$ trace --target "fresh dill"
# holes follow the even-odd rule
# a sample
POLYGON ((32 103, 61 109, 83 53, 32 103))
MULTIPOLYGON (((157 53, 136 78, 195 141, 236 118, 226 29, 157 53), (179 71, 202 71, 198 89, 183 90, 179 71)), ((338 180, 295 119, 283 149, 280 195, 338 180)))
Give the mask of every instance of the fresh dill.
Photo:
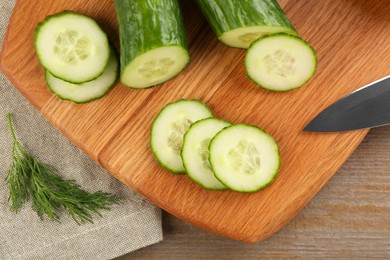
POLYGON ((10 113, 8 113, 8 124, 13 141, 12 150, 12 159, 6 179, 10 191, 9 200, 11 210, 17 213, 27 201, 32 200, 32 207, 42 221, 45 215, 51 220, 60 222, 60 215, 64 210, 78 224, 82 224, 88 222, 93 223, 93 215, 102 216, 100 210, 110 210, 110 205, 117 204, 122 200, 118 196, 100 191, 94 193, 90 193, 84 190, 73 180, 67 180, 62 178, 53 166, 39 162, 34 156, 30 154, 16 138, 10 113))

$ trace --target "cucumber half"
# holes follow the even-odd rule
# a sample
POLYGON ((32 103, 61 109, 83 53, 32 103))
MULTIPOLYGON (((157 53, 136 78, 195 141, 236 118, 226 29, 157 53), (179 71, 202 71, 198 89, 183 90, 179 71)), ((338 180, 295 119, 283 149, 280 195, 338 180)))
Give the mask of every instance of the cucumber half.
POLYGON ((241 48, 248 48, 253 41, 264 35, 273 33, 284 32, 295 34, 297 33, 286 15, 276 0, 227 0, 195 0, 219 39, 225 44, 232 47, 241 48))
POLYGON ((167 46, 151 50, 137 57, 128 65, 124 69, 121 78, 122 83, 132 88, 140 89, 147 88, 166 82, 177 75, 184 70, 190 59, 190 57, 187 50, 180 46, 167 46))
POLYGON ((41 65, 53 75, 58 78, 75 84, 82 83, 93 80, 102 74, 107 66, 110 55, 109 43, 106 35, 94 20, 86 16, 67 11, 55 15, 49 16, 43 21, 37 25, 35 32, 35 48, 41 65))
POLYGON ((219 181, 232 190, 240 192, 255 192, 271 184, 276 177, 280 167, 280 154, 277 144, 271 136, 262 130, 256 127, 243 124, 237 124, 223 129, 212 139, 209 148, 210 154, 209 159, 212 170, 219 181))
POLYGON ((138 89, 150 88, 163 83, 176 76, 184 70, 190 59, 189 53, 187 49, 186 35, 180 5, 180 1, 176 0, 141 1, 139 0, 114 0, 117 16, 120 34, 121 54, 121 79, 122 83, 131 88, 138 89))
POLYGON ((313 48, 305 41, 299 37, 285 33, 279 33, 264 36, 255 41, 250 47, 247 52, 245 60, 245 65, 247 73, 250 79, 255 83, 266 89, 273 91, 289 91, 300 87, 310 80, 315 73, 317 66, 317 57, 313 48))
POLYGON ((75 84, 64 81, 53 76, 49 71, 45 70, 45 78, 48 86, 52 92, 62 99, 71 101, 75 103, 86 103, 97 99, 105 95, 115 84, 118 78, 119 74, 119 60, 117 56, 116 52, 112 47, 111 54, 108 65, 105 70, 103 74, 96 79, 95 80, 80 84, 75 84))
POLYGON ((199 121, 191 125, 184 137, 183 145, 181 155, 185 169, 190 178, 200 185, 204 188, 214 190, 225 190, 227 187, 216 179, 209 163, 209 152, 208 148, 211 140, 222 129, 231 125, 231 123, 218 119, 212 118, 208 118, 199 121))
POLYGON ((165 106, 158 114, 153 123, 151 131, 151 148, 155 157, 161 166, 174 173, 178 174, 185 173, 183 162, 180 155, 183 143, 183 136, 190 126, 190 125, 199 120, 213 116, 209 108, 204 104, 196 100, 187 100, 183 99, 165 106))

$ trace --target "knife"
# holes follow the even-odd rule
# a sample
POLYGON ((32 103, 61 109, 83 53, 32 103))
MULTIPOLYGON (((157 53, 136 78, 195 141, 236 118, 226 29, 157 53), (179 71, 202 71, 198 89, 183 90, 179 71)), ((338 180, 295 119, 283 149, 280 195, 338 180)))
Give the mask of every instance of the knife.
POLYGON ((308 124, 303 130, 309 132, 342 132, 376 127, 390 124, 390 75, 389 75, 357 90, 337 101, 323 111, 308 124))

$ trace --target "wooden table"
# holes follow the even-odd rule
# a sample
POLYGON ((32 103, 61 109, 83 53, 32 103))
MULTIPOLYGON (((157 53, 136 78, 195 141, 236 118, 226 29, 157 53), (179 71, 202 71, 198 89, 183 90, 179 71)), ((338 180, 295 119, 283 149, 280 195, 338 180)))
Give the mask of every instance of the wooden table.
POLYGON ((164 239, 162 243, 148 247, 119 258, 120 260, 131 259, 164 259, 227 258, 231 259, 244 258, 271 258, 275 259, 286 258, 304 258, 308 259, 329 257, 362 259, 373 258, 390 259, 390 126, 372 130, 357 150, 342 168, 301 212, 297 217, 278 233, 266 240, 255 244, 246 244, 226 239, 199 229, 180 220, 167 213, 163 213, 164 239))

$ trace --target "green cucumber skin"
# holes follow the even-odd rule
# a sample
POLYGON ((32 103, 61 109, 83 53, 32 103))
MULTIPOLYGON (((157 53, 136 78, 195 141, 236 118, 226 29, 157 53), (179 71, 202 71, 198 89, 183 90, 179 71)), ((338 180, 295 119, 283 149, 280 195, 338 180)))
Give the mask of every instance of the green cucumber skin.
MULTIPOLYGON (((184 171, 176 171, 172 169, 167 165, 161 161, 160 161, 158 155, 157 157, 158 152, 153 145, 150 146, 153 154, 156 160, 160 166, 174 174, 179 175, 184 175, 187 173, 184 171)), ((181 99, 175 102, 171 103, 170 103, 163 107, 160 111, 156 116, 155 119, 159 117, 169 105, 173 104, 177 104, 177 103, 190 101, 197 102, 202 105, 209 110, 211 115, 213 115, 213 114, 210 108, 204 103, 198 100, 194 99, 181 99)), ((151 130, 151 134, 149 143, 152 144, 153 132, 154 132, 154 121, 151 130)))
POLYGON ((289 28, 292 32, 296 32, 294 28, 276 0, 245 0, 247 1, 239 0, 196 0, 199 7, 211 26, 218 37, 219 37, 224 33, 239 28, 254 26, 272 26, 289 28))
POLYGON ((253 79, 249 74, 250 73, 246 73, 248 78, 259 87, 271 92, 287 92, 298 89, 305 85, 305 84, 309 82, 314 75, 317 69, 318 65, 318 58, 316 52, 312 46, 307 42, 298 36, 289 34, 287 33, 274 33, 276 34, 265 35, 261 37, 252 43, 247 52, 244 62, 245 67, 247 68, 248 64, 247 63, 247 58, 249 54, 250 56, 250 51, 251 47, 255 45, 258 42, 264 39, 271 37, 278 37, 280 36, 289 37, 300 40, 302 43, 307 45, 307 46, 312 52, 315 59, 315 66, 313 70, 313 75, 308 80, 304 82, 300 85, 293 88, 288 89, 284 90, 277 90, 268 86, 265 86, 260 84, 253 79))
MULTIPOLYGON (((40 63, 44 68, 46 70, 48 69, 43 66, 41 59, 40 53, 37 47, 37 38, 39 34, 42 27, 52 19, 55 19, 62 16, 73 15, 82 16, 94 22, 101 31, 102 32, 106 35, 106 34, 97 23, 95 20, 88 16, 71 11, 67 10, 66 10, 59 13, 47 16, 44 20, 37 24, 35 28, 34 35, 34 46, 40 63)), ((70 83, 77 84, 85 83, 91 81, 92 81, 101 76, 104 72, 108 65, 108 62, 110 57, 108 56, 106 62, 105 60, 106 65, 99 75, 95 76, 97 77, 90 78, 84 81, 80 82, 76 82, 66 78, 62 77, 51 72, 50 73, 54 76, 62 80, 66 81, 70 83)), ((107 45, 110 49, 108 39, 107 41, 107 45)))
MULTIPOLYGON (((106 91, 107 92, 102 93, 102 95, 95 98, 81 102, 75 101, 68 98, 65 98, 58 94, 53 91, 51 86, 48 83, 47 85, 51 92, 61 99, 61 100, 68 101, 72 102, 76 104, 85 104, 99 99, 106 95, 115 85, 116 85, 117 81, 116 79, 112 84, 106 91)), ((111 43, 110 45, 110 48, 113 54, 111 55, 116 55, 116 57, 120 56, 118 54, 118 53, 111 43)), ((118 66, 117 76, 117 80, 119 77, 119 58, 117 58, 118 66)), ((45 76, 45 81, 48 82, 47 77, 48 76, 45 69, 44 78, 45 76)))
MULTIPOLYGON (((272 179, 268 182, 262 185, 256 189, 255 190, 245 191, 234 189, 230 187, 222 180, 215 174, 215 176, 220 182, 231 190, 236 192, 245 193, 254 193, 264 189, 269 186, 274 182, 278 175, 279 171, 281 167, 281 161, 280 150, 278 147, 277 151, 279 160, 278 161, 278 166, 272 179)), ((233 127, 240 125, 242 125, 254 128, 262 132, 270 138, 275 141, 274 138, 265 131, 262 129, 256 126, 250 125, 243 123, 239 123, 227 127, 225 128, 216 135, 211 141, 209 145, 209 151, 212 144, 213 142, 218 135, 224 130, 228 128, 233 127)), ((211 153, 210 155, 209 162, 214 173, 215 164, 214 166, 213 161, 213 159, 211 153)))
POLYGON ((121 68, 121 75, 126 67, 137 57, 149 51, 160 47, 171 46, 180 46, 185 49, 188 53, 186 37, 180 6, 178 0, 114 0, 115 7, 118 21, 120 34, 121 68))

